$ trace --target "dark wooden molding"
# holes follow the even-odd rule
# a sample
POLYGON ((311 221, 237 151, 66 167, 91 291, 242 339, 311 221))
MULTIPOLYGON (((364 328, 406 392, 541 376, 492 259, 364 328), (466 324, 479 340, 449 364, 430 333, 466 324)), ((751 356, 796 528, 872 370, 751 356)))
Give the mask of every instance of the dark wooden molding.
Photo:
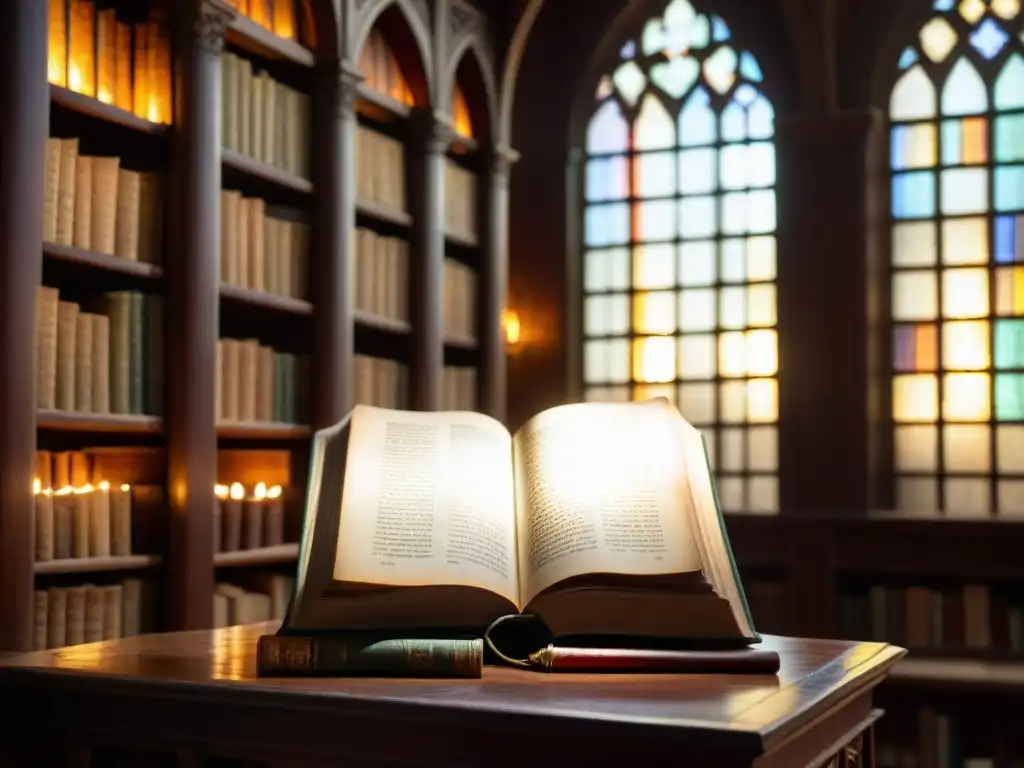
POLYGON ((410 324, 404 321, 378 316, 363 310, 356 310, 352 313, 356 327, 362 327, 395 335, 409 335, 412 329, 410 324))
POLYGON ((162 563, 162 557, 155 555, 131 555, 127 556, 96 557, 92 558, 75 558, 36 562, 33 567, 36 575, 91 573, 144 570, 158 568, 162 563))
POLYGON ((227 27, 226 38, 228 42, 261 57, 283 61, 306 68, 313 68, 315 61, 314 52, 296 42, 282 38, 257 24, 242 14, 237 14, 227 27))
POLYGON ((35 409, 36 392, 34 320, 36 313, 36 291, 41 277, 45 154, 45 145, 49 130, 50 92, 47 85, 48 4, 32 0, 12 0, 4 5, 4 18, 0 28, 0 68, 7 80, 0 89, 0 134, 5 147, 0 168, 0 356, 7 374, 0 376, 0 511, 0 559, 3 575, 3 598, 0 602, 0 650, 27 651, 32 645, 33 607, 34 503, 32 493, 36 439, 35 409))
POLYGON ((123 126, 139 133, 164 138, 170 131, 170 126, 151 122, 137 116, 132 113, 60 86, 49 84, 50 100, 53 105, 112 124, 123 126))
POLYGON ((220 148, 220 155, 224 166, 251 178, 255 180, 273 185, 282 189, 307 195, 313 193, 313 182, 309 180, 228 149, 220 148))
POLYGON ((103 413, 88 413, 39 409, 36 416, 37 427, 42 430, 74 432, 141 434, 161 434, 165 428, 162 417, 147 415, 103 413))
POLYGON ((241 567, 294 562, 298 556, 299 545, 294 542, 280 545, 255 549, 216 553, 214 557, 214 565, 218 567, 241 567))
POLYGON ((223 301, 232 302, 277 313, 304 316, 309 316, 313 314, 314 308, 313 304, 306 300, 259 291, 222 283, 219 288, 220 296, 223 301))
POLYGON ((303 439, 310 437, 311 431, 309 425, 269 422, 221 422, 216 425, 216 434, 218 438, 261 440, 303 439))
POLYGON ((356 212, 357 218, 374 221, 406 228, 412 228, 413 220, 411 215, 405 212, 393 210, 379 204, 366 201, 356 200, 356 212))
POLYGON ((113 273, 153 280, 163 279, 163 270, 160 265, 131 260, 112 255, 85 250, 66 245, 44 242, 42 246, 42 252, 45 259, 63 263, 79 265, 100 272, 113 273))

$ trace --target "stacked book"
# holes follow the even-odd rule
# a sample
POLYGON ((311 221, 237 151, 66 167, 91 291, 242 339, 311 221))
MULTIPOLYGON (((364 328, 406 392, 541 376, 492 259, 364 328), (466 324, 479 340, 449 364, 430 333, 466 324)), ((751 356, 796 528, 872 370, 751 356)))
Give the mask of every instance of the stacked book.
POLYGON ((402 103, 413 104, 412 95, 395 56, 388 46, 380 30, 374 27, 368 36, 361 53, 359 70, 364 75, 366 85, 371 89, 402 103))
POLYGON ((214 597, 214 627, 219 628, 253 623, 271 620, 280 620, 284 618, 295 582, 294 578, 276 574, 262 574, 260 589, 251 591, 232 584, 224 583, 216 585, 214 597))
POLYGON ((444 264, 443 283, 443 328, 446 336, 461 339, 476 339, 476 274, 469 266, 447 257, 444 264))
POLYGON ((356 403, 381 407, 403 409, 408 407, 409 380, 407 366, 394 360, 357 354, 354 357, 354 390, 356 403))
POLYGON ((121 291, 108 293, 84 307, 72 302, 60 301, 58 289, 40 286, 37 291, 37 328, 36 332, 37 404, 39 408, 90 413, 141 414, 161 415, 163 408, 163 298, 133 292, 121 291))
POLYGON ((79 153, 79 138, 49 138, 47 142, 44 193, 43 240, 47 242, 149 263, 159 263, 162 226, 162 202, 161 177, 156 173, 134 171, 121 167, 119 157, 92 156, 79 153))
POLYGON ((351 260, 356 309, 380 317, 397 321, 407 322, 409 318, 408 295, 409 273, 409 243, 401 239, 380 235, 368 229, 360 228, 355 230, 355 258, 351 260))
POLYGON ((477 229, 476 214, 477 182, 475 175, 470 171, 458 165, 452 160, 447 161, 445 180, 445 224, 446 232, 466 240, 475 241, 478 233, 477 229))
POLYGON ((276 351, 254 339, 220 339, 217 346, 216 381, 216 414, 218 423, 231 422, 252 423, 256 422, 305 423, 308 404, 305 389, 296 384, 308 381, 305 357, 276 351))
POLYGON ((100 586, 88 584, 69 587, 56 587, 34 591, 34 618, 33 647, 37 650, 62 647, 132 636, 153 630, 148 616, 152 601, 149 585, 138 579, 127 579, 118 584, 100 586))
POLYGON ((404 147, 401 141, 384 135, 364 126, 359 126, 357 130, 356 145, 356 185, 357 197, 360 202, 373 204, 394 212, 406 212, 406 189, 404 147))
POLYGON ((310 227, 304 223, 277 218, 266 214, 266 205, 264 199, 245 197, 236 190, 222 190, 221 195, 221 221, 220 282, 234 286, 304 300, 308 295, 310 227))
POLYGON ((311 173, 310 158, 310 96, 275 81, 266 71, 254 71, 251 62, 230 52, 224 52, 221 59, 222 71, 222 143, 225 148, 291 174, 308 179, 311 173))

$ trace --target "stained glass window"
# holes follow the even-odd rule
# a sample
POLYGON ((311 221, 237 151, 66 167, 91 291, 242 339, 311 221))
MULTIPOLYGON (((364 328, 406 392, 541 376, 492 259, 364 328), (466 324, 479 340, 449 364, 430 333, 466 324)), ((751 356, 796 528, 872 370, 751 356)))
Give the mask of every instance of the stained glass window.
POLYGON ((1020 0, 937 0, 932 15, 899 58, 900 73, 890 96, 892 195, 891 286, 895 503, 901 509, 1024 516, 1024 21, 1020 0))
POLYGON ((584 238, 584 388, 587 400, 633 400, 665 395, 707 436, 723 508, 777 512, 778 500, 775 185, 774 108, 761 90, 762 72, 754 56, 734 43, 727 23, 717 16, 698 13, 687 0, 671 0, 661 16, 647 22, 639 38, 623 45, 617 66, 599 81, 586 139, 584 238))

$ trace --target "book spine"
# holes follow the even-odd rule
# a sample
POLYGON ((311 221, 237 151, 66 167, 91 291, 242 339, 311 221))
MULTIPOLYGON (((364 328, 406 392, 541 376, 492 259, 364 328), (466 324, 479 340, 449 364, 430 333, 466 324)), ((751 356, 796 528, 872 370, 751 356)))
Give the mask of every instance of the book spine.
POLYGON ((482 674, 483 640, 396 639, 372 641, 327 637, 307 637, 266 635, 259 638, 257 646, 257 676, 299 676, 358 675, 424 677, 456 677, 479 678, 482 674))

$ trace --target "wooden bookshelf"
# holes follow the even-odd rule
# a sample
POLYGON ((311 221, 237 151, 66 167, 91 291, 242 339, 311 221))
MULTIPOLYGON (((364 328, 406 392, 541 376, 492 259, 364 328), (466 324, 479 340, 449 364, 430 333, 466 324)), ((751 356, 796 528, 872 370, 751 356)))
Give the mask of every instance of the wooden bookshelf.
POLYGON ((169 126, 152 122, 111 104, 104 103, 96 99, 54 84, 49 84, 50 100, 53 106, 68 110, 97 120, 127 128, 140 134, 164 138, 168 135, 169 126))
MULTIPOLYGON (((435 41, 428 22, 398 3, 368 17, 374 26, 356 37, 375 40, 373 56, 347 61, 338 51, 336 7, 327 0, 293 4, 292 33, 278 37, 273 24, 244 16, 224 2, 202 0, 200 16, 186 3, 161 20, 125 3, 104 4, 106 23, 153 24, 153 45, 164 45, 175 34, 174 56, 147 95, 109 93, 101 51, 72 91, 69 65, 46 66, 61 47, 48 45, 47 21, 34 0, 14 0, 23 28, 4 27, 0 42, 26 65, 16 69, 18 103, 2 102, 4 140, 18 144, 14 162, 0 169, 1 205, 18 208, 17 221, 0 229, 0 288, 5 320, 0 331, 0 358, 15 371, 34 365, 36 344, 23 331, 34 326, 39 278, 90 313, 93 295, 134 290, 163 301, 163 334, 144 342, 163 366, 162 394, 144 384, 149 413, 80 412, 74 408, 40 408, 32 382, 10 376, 0 387, 0 506, 6 519, 0 554, 5 566, 4 601, 0 601, 0 651, 32 646, 32 591, 93 573, 100 584, 120 574, 163 582, 158 624, 167 629, 207 628, 216 587, 214 568, 278 566, 296 561, 297 544, 215 554, 212 512, 219 454, 262 451, 276 442, 284 446, 291 476, 304 479, 311 432, 341 420, 355 402, 355 357, 381 359, 400 370, 401 404, 428 409, 440 408, 445 340, 439 333, 442 302, 440 270, 446 239, 442 218, 444 147, 430 139, 447 131, 446 107, 428 103, 434 88, 415 40, 435 41), (34 498, 30 492, 36 451, 120 451, 116 465, 133 475, 131 486, 181 489, 146 511, 146 542, 146 554, 36 561, 33 552, 34 498), (155 174, 160 178, 159 226, 153 224, 155 258, 125 258, 115 247, 91 247, 83 237, 42 238, 46 137, 78 140, 81 155, 120 157, 118 169, 155 174), (254 339, 276 351, 305 358, 308 372, 294 376, 306 402, 302 417, 282 422, 253 419, 219 420, 213 391, 219 338, 254 339), (309 110, 308 124, 289 123, 280 136, 302 136, 298 150, 266 140, 264 150, 229 145, 224 126, 222 62, 227 54, 248 63, 252 77, 268 78, 309 110), (247 266, 244 278, 221 279, 222 189, 263 201, 266 219, 278 222, 280 264, 291 258, 284 242, 308 252, 294 274, 247 266), (350 231, 359 226, 404 245, 409 263, 401 312, 377 314, 353 307, 350 231), (356 195, 356 131, 361 125, 382 133, 398 145, 401 205, 356 195), (381 54, 402 86, 376 76, 381 54), (175 105, 188 110, 188 119, 179 123, 175 105)), ((458 151, 489 152, 489 127, 478 121, 479 134, 460 142, 458 151)), ((288 515, 302 507, 301 488, 288 484, 288 515)), ((471 93, 482 116, 494 94, 471 93)), ((444 12, 473 17, 480 12, 459 3, 444 12)), ((459 48, 478 59, 490 40, 459 48)), ((491 397, 492 414, 502 417, 502 398, 491 397)), ((503 373, 490 374, 500 390, 503 373)), ((471 246, 486 253, 485 239, 471 246)), ((469 34, 485 34, 481 22, 469 34)), ((501 317, 497 303, 486 310, 501 317)))
POLYGON ((158 568, 162 563, 162 557, 153 555, 120 556, 87 558, 72 558, 39 562, 34 563, 34 572, 38 575, 91 573, 125 571, 137 571, 158 568))
POLYGON ((218 567, 240 567, 287 563, 294 562, 298 556, 298 543, 290 543, 276 546, 257 549, 215 553, 214 564, 218 567))
POLYGON ((161 266, 127 259, 107 254, 94 252, 67 245, 48 243, 43 244, 42 252, 45 259, 60 263, 75 265, 97 271, 153 280, 163 279, 163 270, 161 266))

